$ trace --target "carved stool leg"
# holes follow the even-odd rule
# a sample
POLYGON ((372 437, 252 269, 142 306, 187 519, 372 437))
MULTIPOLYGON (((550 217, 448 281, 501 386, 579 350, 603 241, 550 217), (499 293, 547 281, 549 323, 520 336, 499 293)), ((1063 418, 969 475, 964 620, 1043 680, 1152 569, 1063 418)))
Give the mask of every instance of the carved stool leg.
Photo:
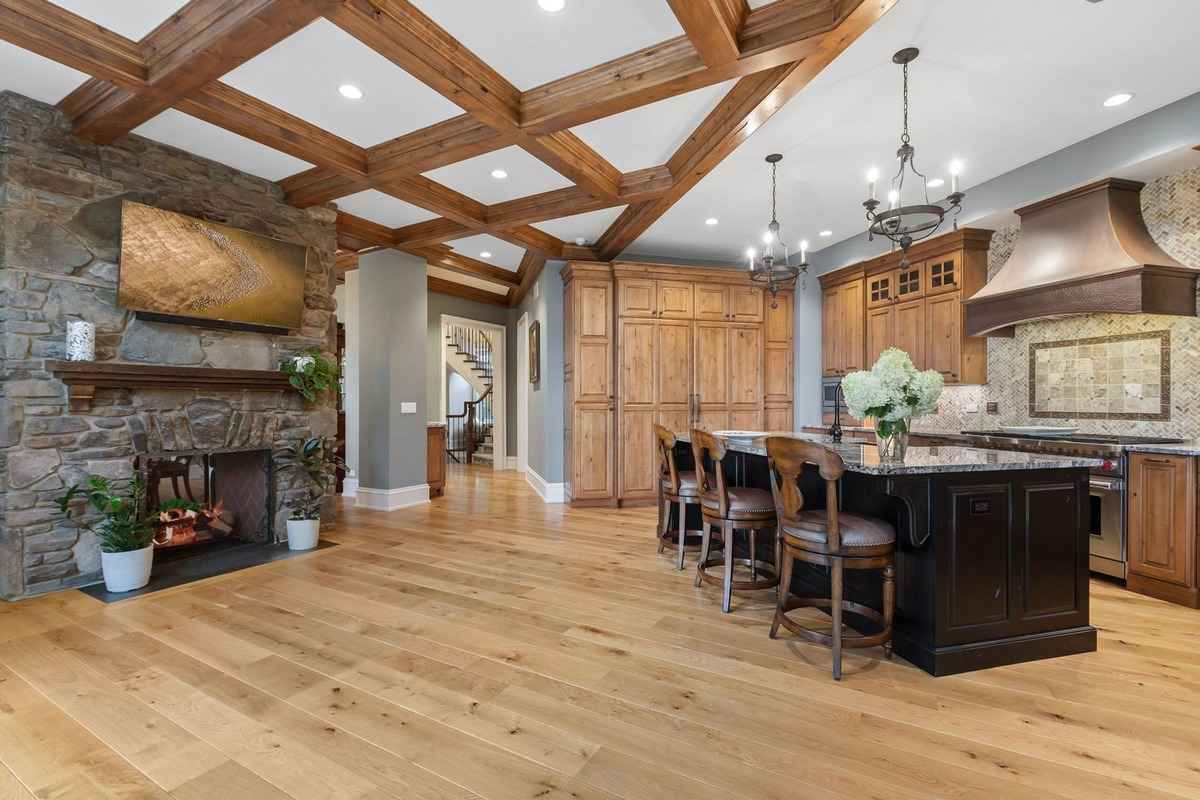
POLYGON ((832 651, 833 667, 833 677, 836 681, 841 679, 842 671, 842 654, 843 580, 844 576, 842 560, 834 557, 831 570, 832 651))
POLYGON ((724 574, 722 608, 723 613, 729 613, 731 606, 732 583, 734 563, 734 530, 732 521, 726 520, 722 526, 724 541, 724 574))
POLYGON ((752 580, 757 580, 757 560, 756 547, 757 529, 752 528, 749 532, 749 555, 751 563, 751 574, 752 580))
POLYGON ((706 522, 703 525, 701 550, 697 564, 697 571, 694 586, 698 588, 702 584, 704 565, 708 562, 711 540, 711 530, 713 526, 706 522))
POLYGON ((681 499, 678 504, 678 554, 677 569, 681 571, 684 569, 685 541, 686 541, 686 502, 681 499))
POLYGON ((792 575, 793 559, 791 552, 781 546, 781 538, 777 543, 777 554, 782 549, 781 557, 777 556, 777 567, 780 573, 779 584, 777 591, 777 605, 769 633, 769 638, 776 638, 785 610, 792 575))
POLYGON ((658 527, 658 537, 659 541, 658 552, 662 553, 666 546, 666 537, 669 530, 670 514, 670 503, 665 496, 661 496, 661 500, 658 505, 659 522, 658 527))
POLYGON ((891 639, 891 632, 893 623, 895 603, 895 585, 894 581, 895 569, 893 564, 889 564, 884 568, 883 575, 884 584, 883 589, 883 613, 885 630, 890 638, 883 644, 884 657, 890 660, 892 657, 893 647, 891 639))

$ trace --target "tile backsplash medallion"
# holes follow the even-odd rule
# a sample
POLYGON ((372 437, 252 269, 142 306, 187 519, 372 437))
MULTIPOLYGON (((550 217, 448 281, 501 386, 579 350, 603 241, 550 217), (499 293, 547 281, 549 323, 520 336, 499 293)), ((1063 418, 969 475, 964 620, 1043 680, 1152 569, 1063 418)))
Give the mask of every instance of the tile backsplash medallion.
MULTIPOLYGON (((948 387, 940 400, 938 413, 915 422, 915 429, 950 432, 995 428, 1002 425, 1071 424, 1091 432, 1200 438, 1200 318, 1157 315, 1096 314, 1061 318, 1017 326, 1014 338, 991 338, 988 342, 989 384, 982 386, 948 387), (1074 351, 1071 368, 1060 371, 1077 389, 1091 392, 1101 384, 1095 378, 1099 352, 1089 349, 1103 343, 1080 340, 1152 341, 1158 342, 1164 333, 1169 339, 1166 363, 1158 364, 1158 391, 1168 398, 1167 418, 1133 419, 1129 415, 1162 417, 1162 413, 1136 410, 1149 408, 1155 380, 1152 367, 1126 376, 1121 362, 1122 380, 1114 382, 1106 359, 1104 418, 1073 416, 1038 417, 1030 415, 1031 373, 1043 374, 1035 361, 1031 370, 1031 353, 1045 352, 1047 343, 1060 343, 1074 351), (987 402, 998 402, 999 414, 985 414, 987 402), (1119 399, 1120 412, 1108 403, 1119 399), (1090 366, 1092 378, 1081 373, 1090 366), (1126 395, 1132 401, 1126 411, 1126 395)), ((1150 234, 1165 251, 1186 266, 1200 267, 1200 167, 1149 182, 1140 195, 1143 212, 1150 234)), ((993 276, 1010 256, 1021 232, 1017 225, 997 230, 989 250, 989 276, 993 276)), ((1065 391, 1054 399, 1067 414, 1065 391)), ((1041 398, 1035 381, 1033 398, 1041 398)), ((1116 358, 1106 348, 1104 358, 1116 358)))

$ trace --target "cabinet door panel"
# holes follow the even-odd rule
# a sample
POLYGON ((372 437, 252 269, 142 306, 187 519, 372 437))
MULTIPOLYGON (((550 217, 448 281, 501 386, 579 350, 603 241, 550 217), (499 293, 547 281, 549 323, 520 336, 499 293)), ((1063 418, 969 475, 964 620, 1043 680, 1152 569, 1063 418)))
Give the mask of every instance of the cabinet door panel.
POLYGON ((865 362, 868 367, 874 365, 880 354, 886 349, 894 344, 895 336, 895 308, 892 304, 883 307, 871 309, 866 312, 866 357, 865 362))
POLYGON ((658 424, 677 434, 690 431, 692 424, 689 411, 685 410, 668 411, 660 410, 657 414, 657 420, 658 424))
POLYGON ((894 272, 886 272, 867 276, 866 281, 866 308, 872 308, 887 305, 893 302, 895 297, 895 280, 896 276, 894 272))
POLYGON ((654 321, 626 320, 621 322, 621 333, 619 343, 620 363, 620 399, 623 406, 634 405, 651 405, 654 401, 655 326, 654 321))
POLYGON ((775 299, 775 308, 772 304, 770 297, 765 297, 765 340, 767 344, 790 344, 793 337, 793 294, 789 292, 781 292, 775 299))
POLYGON ((655 402, 660 405, 671 405, 686 406, 690 403, 693 390, 693 371, 692 322, 660 322, 657 327, 656 368, 656 383, 655 402))
POLYGON ((730 289, 730 310, 733 321, 744 322, 761 322, 763 318, 763 289, 753 286, 735 286, 730 289))
POLYGON ((750 327, 735 326, 730 329, 730 385, 731 395, 728 402, 737 405, 752 405, 761 407, 763 400, 763 359, 762 332, 758 326, 750 327))
POLYGON ((621 459, 619 480, 621 499, 655 496, 655 453, 653 429, 655 414, 653 410, 637 411, 624 410, 621 415, 620 447, 621 459))
POLYGON ((613 412, 606 408, 576 407, 572 446, 575 459, 575 479, 573 487, 573 497, 581 500, 611 498, 613 493, 612 446, 612 428, 613 412))
POLYGON ((894 338, 894 345, 908 353, 914 364, 920 370, 926 369, 926 303, 921 298, 907 302, 899 303, 895 305, 894 338))
POLYGON ((730 429, 739 430, 759 431, 763 430, 764 414, 762 411, 734 411, 730 413, 730 429))
POLYGON ((961 319, 961 308, 958 293, 948 293, 926 298, 927 340, 926 358, 929 368, 939 371, 948 383, 958 383, 960 374, 962 328, 961 319))
POLYGON ((578 344, 578 365, 574 375, 578 393, 576 399, 583 402, 607 402, 612 400, 611 372, 612 368, 611 345, 606 341, 584 341, 578 344))
POLYGON ((699 320, 724 320, 728 318, 728 287, 700 284, 696 284, 694 296, 695 300, 695 318, 699 320))
POLYGON ((1196 538, 1195 517, 1195 462, 1193 458, 1134 453, 1130 457, 1128 544, 1129 570, 1134 573, 1190 587, 1194 579, 1196 538))
POLYGON ((656 309, 655 299, 656 291, 655 282, 648 280, 622 280, 618 282, 619 302, 619 312, 621 316, 632 317, 653 317, 656 309))
POLYGON ((840 357, 838 341, 840 330, 839 313, 842 295, 839 286, 823 291, 822 302, 822 370, 824 376, 834 376, 839 375, 840 357))
POLYGON ((730 430, 730 412, 726 409, 714 409, 704 410, 702 409, 698 415, 697 422, 697 427, 709 431, 730 430))
POLYGON ((580 338, 596 337, 611 338, 611 312, 610 285, 606 283, 594 283, 580 280, 576 307, 574 308, 576 319, 576 331, 580 338))
POLYGON ((668 319, 691 319, 693 315, 693 285, 689 283, 661 281, 657 283, 658 291, 658 317, 668 319))
POLYGON ((863 279, 859 279, 845 284, 842 289, 842 298, 838 308, 840 324, 839 333, 840 374, 865 369, 864 358, 865 319, 863 279))
POLYGON ((697 324, 695 330, 695 391, 701 404, 725 406, 730 402, 729 352, 729 329, 727 325, 713 324, 697 324))
POLYGON ((768 406, 765 410, 764 429, 770 431, 777 432, 792 431, 794 428, 794 419, 792 406, 789 404, 785 406, 768 406))
POLYGON ((930 259, 923 263, 926 293, 930 295, 957 291, 961 282, 961 252, 956 252, 934 259, 930 259))
POLYGON ((915 299, 923 296, 925 291, 924 268, 924 263, 915 263, 896 270, 895 275, 895 297, 897 302, 903 302, 915 299))
POLYGON ((793 396, 793 354, 791 348, 783 347, 773 347, 768 345, 764 352, 764 377, 765 397, 766 403, 791 401, 793 396))

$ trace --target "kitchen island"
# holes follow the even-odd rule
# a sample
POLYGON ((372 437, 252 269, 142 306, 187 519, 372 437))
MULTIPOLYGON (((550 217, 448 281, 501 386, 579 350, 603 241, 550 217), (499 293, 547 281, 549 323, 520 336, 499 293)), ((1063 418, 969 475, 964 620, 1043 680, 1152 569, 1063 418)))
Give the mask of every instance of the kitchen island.
MULTIPOLYGON (((954 446, 910 446, 903 463, 881 463, 873 444, 833 443, 826 437, 808 433, 779 434, 827 444, 842 456, 847 471, 839 483, 841 509, 888 520, 897 530, 894 652, 932 674, 942 675, 1096 650, 1096 631, 1089 623, 1088 584, 1088 470, 1099 463, 1092 459, 954 446)), ((770 488, 764 439, 725 439, 732 455, 726 462, 730 484, 770 488)), ((880 579, 870 572, 847 575, 846 598, 880 609, 880 579)), ((828 573, 824 567, 797 564, 791 591, 801 595, 828 594, 828 573)), ((802 487, 807 508, 824 508, 824 485, 814 470, 807 474, 802 487)), ((680 467, 693 463, 687 433, 678 434, 680 467)))

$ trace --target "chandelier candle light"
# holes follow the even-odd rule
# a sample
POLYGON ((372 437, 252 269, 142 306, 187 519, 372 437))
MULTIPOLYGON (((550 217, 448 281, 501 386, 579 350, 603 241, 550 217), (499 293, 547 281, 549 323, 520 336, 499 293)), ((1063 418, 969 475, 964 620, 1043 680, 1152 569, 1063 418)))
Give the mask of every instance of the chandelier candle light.
MULTIPOLYGON (((771 189, 771 221, 762 237, 763 249, 761 257, 753 247, 746 251, 751 279, 765 284, 771 296, 772 309, 778 307, 777 295, 781 288, 793 287, 798 276, 802 274, 806 277, 808 265, 806 261, 807 241, 800 242, 800 264, 796 266, 790 264, 787 245, 780 233, 780 224, 777 219, 776 208, 776 189, 777 165, 783 158, 782 154, 775 153, 767 156, 765 160, 771 167, 772 182, 771 189)), ((807 288, 805 279, 802 289, 807 288)))
POLYGON ((915 147, 911 145, 908 126, 909 99, 908 84, 908 66, 920 54, 917 48, 911 47, 897 51, 892 60, 903 67, 903 131, 897 155, 899 167, 887 196, 889 203, 887 210, 876 212, 880 204, 876 194, 879 171, 874 168, 868 171, 868 198, 864 203, 870 240, 877 235, 886 237, 902 249, 902 266, 907 266, 907 252, 912 243, 932 235, 941 225, 947 213, 959 214, 965 194, 959 190, 959 177, 963 164, 956 160, 949 165, 952 178, 951 194, 936 203, 929 201, 927 177, 917 169, 915 158, 915 147), (905 173, 912 172, 921 191, 915 202, 904 203, 905 173))

